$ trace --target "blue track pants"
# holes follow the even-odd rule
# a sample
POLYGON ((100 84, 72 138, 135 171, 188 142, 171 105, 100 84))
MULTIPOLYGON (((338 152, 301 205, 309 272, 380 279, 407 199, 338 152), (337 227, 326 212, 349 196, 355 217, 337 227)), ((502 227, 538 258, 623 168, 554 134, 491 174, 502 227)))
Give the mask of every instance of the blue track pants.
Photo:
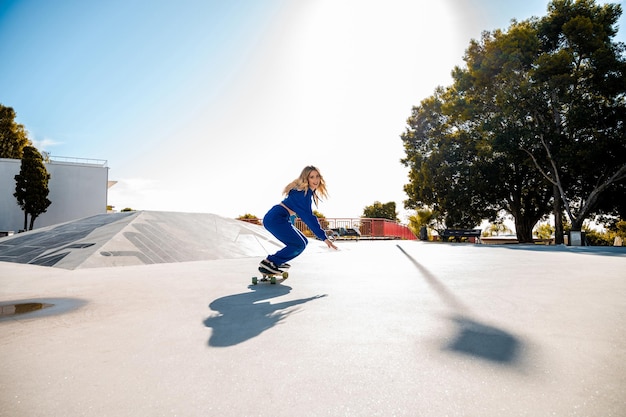
POLYGON ((263 219, 263 225, 269 231, 280 241, 286 245, 285 247, 274 254, 266 258, 278 266, 285 263, 301 254, 305 249, 308 242, 307 238, 290 222, 290 216, 288 211, 282 205, 276 205, 270 209, 263 219))

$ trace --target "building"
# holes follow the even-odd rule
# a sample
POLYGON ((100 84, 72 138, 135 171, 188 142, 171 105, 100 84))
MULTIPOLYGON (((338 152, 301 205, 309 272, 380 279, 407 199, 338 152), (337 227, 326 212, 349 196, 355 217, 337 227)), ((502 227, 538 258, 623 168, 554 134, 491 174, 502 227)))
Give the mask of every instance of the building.
MULTIPOLYGON (((107 200, 109 183, 107 161, 89 159, 58 157, 52 157, 44 154, 44 160, 47 171, 50 175, 48 199, 52 202, 45 213, 41 214, 35 221, 34 228, 39 228, 107 212, 107 200)), ((8 159, 0 158, 0 233, 12 232, 16 233, 24 229, 24 214, 13 194, 15 190, 15 175, 19 174, 21 163, 21 159, 8 159)))

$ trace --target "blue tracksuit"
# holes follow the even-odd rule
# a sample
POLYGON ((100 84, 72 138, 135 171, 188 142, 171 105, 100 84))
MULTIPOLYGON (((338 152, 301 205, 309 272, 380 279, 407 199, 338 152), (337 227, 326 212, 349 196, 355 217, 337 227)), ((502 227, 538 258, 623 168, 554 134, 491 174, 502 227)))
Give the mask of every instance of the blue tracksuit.
MULTIPOLYGON (((279 240, 287 246, 266 258, 278 266, 287 262, 302 253, 308 242, 307 238, 291 223, 289 212, 279 204, 270 209, 263 219, 263 225, 269 231, 279 240)), ((327 238, 325 233, 321 227, 317 218, 312 211, 313 190, 301 191, 292 189, 282 203, 298 215, 314 234, 321 240, 326 240, 327 238)))

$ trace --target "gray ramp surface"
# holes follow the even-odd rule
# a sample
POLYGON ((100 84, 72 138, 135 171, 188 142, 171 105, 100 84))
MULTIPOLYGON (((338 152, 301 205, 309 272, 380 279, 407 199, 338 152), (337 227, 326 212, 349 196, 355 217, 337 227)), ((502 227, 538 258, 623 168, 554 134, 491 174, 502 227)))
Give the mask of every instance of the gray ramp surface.
MULTIPOLYGON (((340 251, 329 251, 320 241, 311 241, 306 251, 292 262, 289 279, 278 285, 250 285, 259 257, 238 254, 213 260, 128 265, 124 267, 56 268, 0 261, 0 306, 39 302, 48 306, 34 312, 0 317, 0 416, 267 416, 626 416, 626 252, 620 249, 445 244, 399 241, 369 242, 340 242, 340 251)), ((227 233, 230 242, 237 233, 234 228, 227 233)))
POLYGON ((283 246, 261 226, 210 214, 142 211, 125 213, 103 214, 0 239, 0 261, 59 267, 69 269, 181 262, 268 255, 283 246))

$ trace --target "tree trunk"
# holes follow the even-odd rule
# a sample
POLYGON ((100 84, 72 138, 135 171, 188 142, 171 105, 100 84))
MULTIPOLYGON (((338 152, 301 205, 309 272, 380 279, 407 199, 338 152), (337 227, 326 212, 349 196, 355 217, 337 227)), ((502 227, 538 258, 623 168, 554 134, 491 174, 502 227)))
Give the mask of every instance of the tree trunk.
POLYGON ((23 231, 29 230, 27 229, 28 223, 28 214, 25 210, 24 213, 24 222, 23 231))
POLYGON ((519 243, 533 243, 533 239, 532 232, 533 227, 536 222, 531 222, 533 221, 519 216, 519 221, 517 216, 515 219, 515 225, 517 238, 519 243))
POLYGON ((31 216, 29 228, 28 230, 33 230, 34 223, 36 218, 38 217, 36 216, 31 214, 31 216))
POLYGON ((559 191, 558 187, 553 184, 554 206, 555 232, 555 244, 559 245, 564 244, 564 240, 563 215, 562 202, 559 191))
POLYGON ((579 215, 575 218, 572 218, 571 221, 571 230, 574 231, 581 231, 584 221, 584 217, 583 217, 579 215))

